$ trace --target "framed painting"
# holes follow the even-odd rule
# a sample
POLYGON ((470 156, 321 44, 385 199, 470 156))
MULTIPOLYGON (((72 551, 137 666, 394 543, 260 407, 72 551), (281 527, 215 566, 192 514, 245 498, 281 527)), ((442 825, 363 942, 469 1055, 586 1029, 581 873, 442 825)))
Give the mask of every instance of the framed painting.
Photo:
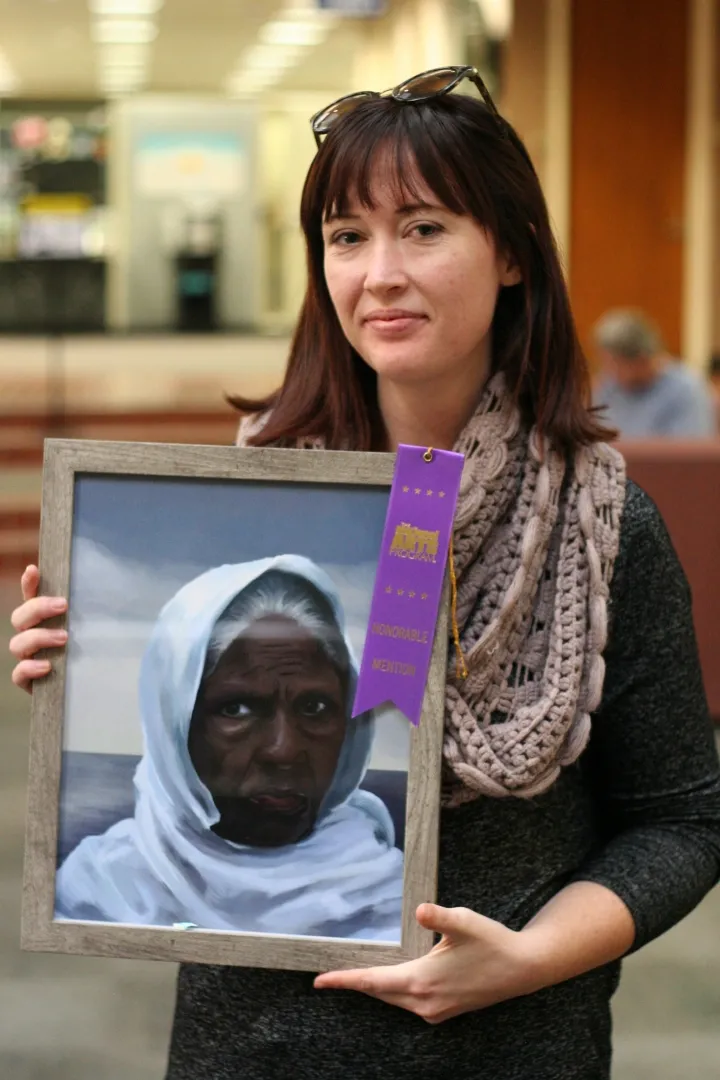
MULTIPOLYGON (((67 649, 54 656, 53 674, 35 687, 32 704, 28 811, 21 943, 26 950, 311 970, 398 962, 421 955, 432 946, 432 934, 416 924, 416 905, 436 896, 442 730, 448 634, 446 589, 424 632, 413 629, 425 595, 409 590, 393 621, 369 624, 394 469, 394 455, 52 440, 46 443, 40 546, 41 591, 69 597, 67 649), (352 708, 370 636, 381 642, 372 668, 414 675, 413 648, 426 647, 418 724, 388 701, 356 714, 352 708), (401 663, 385 659, 383 634, 410 650, 401 663)), ((402 523, 392 536, 394 564, 411 573, 413 559, 444 563, 429 534, 402 523)))

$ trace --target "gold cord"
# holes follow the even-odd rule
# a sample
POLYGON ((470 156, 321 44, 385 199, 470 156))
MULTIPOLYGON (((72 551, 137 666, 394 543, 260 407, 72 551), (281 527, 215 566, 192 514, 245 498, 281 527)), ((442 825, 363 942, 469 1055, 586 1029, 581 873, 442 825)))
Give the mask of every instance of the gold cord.
POLYGON ((453 541, 451 536, 449 551, 449 565, 451 584, 451 610, 453 638, 456 652, 456 678, 468 678, 468 668, 461 647, 459 629, 457 618, 457 579, 454 562, 453 545, 453 541))
MULTIPOLYGON (((454 563, 452 534, 451 534, 449 549, 449 564, 451 583, 451 612, 453 637, 456 653, 456 677, 465 679, 468 675, 468 670, 461 646, 457 616, 457 580, 454 563)), ((423 455, 423 459, 428 463, 433 461, 433 447, 428 447, 423 455)))

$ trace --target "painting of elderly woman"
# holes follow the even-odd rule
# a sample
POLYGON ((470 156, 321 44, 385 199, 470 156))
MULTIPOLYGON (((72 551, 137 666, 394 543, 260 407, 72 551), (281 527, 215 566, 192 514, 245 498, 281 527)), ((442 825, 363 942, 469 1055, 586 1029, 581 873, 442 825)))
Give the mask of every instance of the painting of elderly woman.
MULTIPOLYGON (((102 519, 109 484, 131 514, 141 481, 111 478, 78 498, 74 581, 78 581, 78 631, 68 659, 68 722, 61 789, 60 836, 55 908, 57 919, 393 942, 401 941, 404 813, 408 746, 407 721, 391 709, 351 716, 372 583, 370 560, 358 560, 358 539, 343 541, 353 526, 368 533, 363 554, 378 549, 385 504, 380 492, 358 492, 366 520, 344 517, 315 542, 311 523, 296 530, 297 551, 221 562, 189 577, 164 600, 152 621, 146 617, 153 602, 140 595, 155 565, 161 580, 169 565, 190 567, 199 553, 192 535, 178 536, 161 523, 178 496, 177 484, 161 485, 140 515, 145 550, 127 551, 127 543, 111 533, 119 518, 102 519), (106 707, 97 699, 104 685, 106 702, 130 676, 135 682, 136 716, 115 715, 102 743, 77 735, 92 730, 85 717, 73 726, 72 713, 106 707), (92 592, 87 581, 93 568, 99 579, 119 573, 125 586, 84 604, 92 592), (127 746, 126 725, 134 723, 141 734, 140 754, 106 752, 127 746), (131 618, 133 589, 145 618, 131 618)), ((257 489, 244 493, 236 485, 219 484, 214 488, 215 522, 221 531, 232 499, 253 502, 252 528, 205 542, 220 558, 232 549, 253 556, 274 531, 277 507, 257 489)), ((325 511, 322 488, 305 491, 305 507, 325 511)))

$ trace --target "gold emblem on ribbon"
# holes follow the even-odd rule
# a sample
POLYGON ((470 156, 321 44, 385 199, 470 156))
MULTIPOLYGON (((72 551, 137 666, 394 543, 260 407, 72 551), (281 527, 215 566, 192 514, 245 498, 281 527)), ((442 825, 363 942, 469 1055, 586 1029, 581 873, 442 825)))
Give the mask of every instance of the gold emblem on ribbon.
POLYGON ((439 546, 439 530, 435 531, 420 529, 404 521, 396 526, 389 553, 392 556, 435 563, 439 546))

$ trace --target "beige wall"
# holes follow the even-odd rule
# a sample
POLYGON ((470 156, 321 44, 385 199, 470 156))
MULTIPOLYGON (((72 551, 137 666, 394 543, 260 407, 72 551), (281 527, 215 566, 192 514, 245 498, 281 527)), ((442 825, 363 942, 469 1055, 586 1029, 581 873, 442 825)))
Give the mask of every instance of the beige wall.
POLYGON ((524 141, 541 179, 552 223, 566 272, 570 261, 569 169, 571 108, 569 99, 571 70, 571 0, 515 0, 512 32, 503 49, 501 108, 517 129, 524 141))
MULTIPOLYGON (((304 295, 306 282, 305 247, 300 225, 299 212, 302 190, 307 172, 315 153, 315 145, 308 118, 328 103, 327 91, 316 94, 302 93, 266 95, 259 120, 257 173, 258 209, 265 224, 263 234, 265 246, 263 265, 265 275, 259 323, 261 330, 290 330, 295 323, 304 295), (274 287, 280 298, 271 296, 271 275, 275 276, 274 287)), ((330 100, 349 91, 346 85, 330 96, 330 100)))
POLYGON ((457 63, 463 52, 460 21, 452 3, 447 0, 392 0, 384 17, 357 27, 359 44, 353 76, 353 88, 380 90, 391 86, 412 75, 434 67, 457 63))
MULTIPOLYGON (((716 82, 715 106, 714 141, 714 219, 714 261, 713 276, 714 318, 712 348, 716 352, 720 352, 720 76, 716 82)), ((720 74, 720 13, 716 17, 715 53, 716 59, 716 71, 720 74)))
POLYGON ((524 141, 541 179, 544 179, 546 156, 546 47, 547 17, 545 0, 515 0, 512 34, 505 45, 503 59, 501 109, 516 129, 524 141))

